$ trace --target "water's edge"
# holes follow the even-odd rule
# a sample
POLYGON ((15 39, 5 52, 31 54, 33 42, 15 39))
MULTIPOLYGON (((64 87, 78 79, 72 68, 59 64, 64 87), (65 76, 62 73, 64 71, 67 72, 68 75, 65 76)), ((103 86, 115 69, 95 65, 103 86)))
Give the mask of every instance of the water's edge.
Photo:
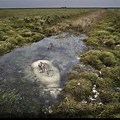
POLYGON ((39 60, 46 60, 51 61, 54 65, 54 66, 58 68, 61 76, 60 83, 62 89, 64 84, 67 79, 66 75, 71 70, 73 65, 79 62, 80 57, 76 54, 79 52, 82 52, 85 48, 86 47, 83 41, 83 40, 87 38, 87 36, 83 34, 79 36, 72 35, 65 33, 64 34, 48 37, 50 38, 44 38, 44 39, 29 46, 24 46, 26 47, 19 48, 5 55, 0 57, 0 72, 1 70, 0 77, 0 82, 1 92, 3 89, 3 95, 7 90, 8 88, 15 91, 19 96, 20 94, 21 99, 24 99, 23 101, 21 100, 21 102, 26 102, 25 100, 31 101, 31 98, 33 102, 40 102, 40 104, 46 105, 48 106, 52 104, 57 104, 59 100, 59 98, 56 100, 51 97, 50 94, 57 91, 51 91, 46 88, 42 86, 40 82, 33 72, 31 68, 31 64, 36 61, 39 60), (51 48, 51 44, 52 42, 52 46, 51 48))

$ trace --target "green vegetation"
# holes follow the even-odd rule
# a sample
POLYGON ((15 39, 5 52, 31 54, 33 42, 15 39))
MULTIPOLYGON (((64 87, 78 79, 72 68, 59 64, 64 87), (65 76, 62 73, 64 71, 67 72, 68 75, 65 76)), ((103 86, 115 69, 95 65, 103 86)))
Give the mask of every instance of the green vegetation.
MULTIPOLYGON (((1 117, 10 117, 14 116, 14 111, 19 114, 15 117, 23 116, 27 116, 26 111, 26 107, 30 114, 33 113, 33 115, 27 117, 41 116, 39 117, 69 117, 92 118, 120 118, 120 21, 120 9, 115 9, 107 10, 106 14, 101 18, 96 18, 93 14, 93 18, 91 20, 91 15, 84 23, 85 19, 78 25, 76 20, 74 25, 68 21, 68 24, 65 20, 71 20, 73 21, 80 16, 88 13, 95 10, 75 9, 5 9, 1 9, 0 12, 0 56, 18 47, 36 42, 42 39, 42 38, 57 34, 62 30, 70 31, 72 30, 76 33, 80 33, 81 31, 88 34, 89 38, 85 40, 86 45, 88 46, 89 50, 83 52, 81 56, 80 63, 74 66, 72 71, 68 74, 68 80, 65 84, 61 97, 62 97, 59 106, 53 107, 53 112, 49 114, 47 113, 43 113, 40 108, 41 106, 38 101, 34 101, 34 98, 30 103, 29 99, 36 97, 39 93, 38 89, 33 89, 31 84, 29 83, 30 88, 27 90, 31 96, 29 97, 24 95, 22 90, 18 91, 14 89, 9 89, 0 88, 0 113, 1 117), (4 106, 12 106, 11 109, 8 109, 4 106)), ((27 88, 24 86, 17 86, 21 88, 27 88)), ((18 82, 22 82, 21 80, 18 82)), ((28 85, 28 83, 25 84, 28 85)))
POLYGON ((55 31, 52 27, 53 26, 60 22, 64 23, 63 21, 67 19, 72 19, 82 15, 86 14, 91 11, 95 11, 94 10, 80 9, 1 9, 0 12, 0 55, 2 55, 5 53, 9 52, 15 48, 25 45, 26 45, 29 43, 36 42, 44 38, 45 37, 52 36, 50 35, 56 34, 60 31, 59 30, 55 31))
POLYGON ((35 117, 40 115, 40 116, 44 115, 44 112, 41 110, 42 104, 39 103, 40 99, 36 96, 39 96, 39 88, 38 90, 37 86, 33 86, 33 85, 30 81, 17 79, 18 80, 9 78, 8 82, 5 78, 3 81, 2 79, 0 83, 4 85, 0 87, 0 118, 5 118, 14 117, 18 118, 19 117, 28 117, 30 118, 35 117), (12 84, 17 85, 17 88, 10 85, 12 84), (8 86, 9 84, 9 87, 5 87, 8 86), (6 83, 3 83, 4 82, 6 83))
POLYGON ((80 63, 74 67, 73 66, 73 71, 68 74, 68 80, 65 85, 62 95, 62 100, 59 106, 55 106, 53 114, 56 117, 70 117, 91 118, 120 118, 120 21, 119 23, 120 15, 120 11, 119 9, 117 10, 107 10, 107 13, 99 23, 100 24, 96 24, 93 30, 89 32, 89 38, 85 40, 85 42, 90 49, 85 52, 83 52, 81 56, 80 63))

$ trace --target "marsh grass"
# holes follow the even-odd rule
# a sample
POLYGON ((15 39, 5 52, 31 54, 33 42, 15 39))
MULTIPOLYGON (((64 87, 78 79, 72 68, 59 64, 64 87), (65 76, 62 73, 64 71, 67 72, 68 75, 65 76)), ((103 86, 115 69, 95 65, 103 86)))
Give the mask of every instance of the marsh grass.
MULTIPOLYGON (((56 32, 52 27, 52 26, 57 24, 58 23, 64 24, 65 19, 74 19, 95 10, 81 9, 0 9, 0 55, 2 55, 11 51, 16 48, 20 47, 24 45, 28 45, 34 42, 36 42, 46 37, 59 33, 59 28, 56 32)), ((0 83, 4 85, 5 87, 7 83, 9 86, 8 88, 4 87, 0 87, 0 117, 27 117, 31 118, 36 117, 47 117, 47 113, 44 112, 44 108, 42 104, 42 100, 40 99, 39 98, 39 87, 35 86, 29 82, 19 79, 13 79, 9 78, 9 80, 1 80, 0 82, 4 82, 5 83, 0 83), (11 88, 11 84, 17 86, 17 89, 13 88, 11 88)), ((63 27, 65 30, 67 25, 63 27)), ((74 109, 69 110, 72 112, 73 110, 74 109)), ((62 26, 61 29, 63 28, 62 26)))
MULTIPOLYGON (((44 37, 48 37, 55 34, 59 33, 59 30, 56 31, 51 28, 54 24, 55 25, 60 22, 64 24, 64 20, 69 19, 74 19, 80 16, 88 13, 92 11, 94 11, 94 9, 89 10, 87 9, 0 9, 0 41, 4 41, 4 44, 6 44, 11 43, 11 48, 10 45, 7 48, 0 51, 0 55, 2 55, 5 53, 9 52, 13 49, 20 46, 25 45, 28 43, 36 42, 44 38, 44 37)), ((1 49, 3 48, 3 44, 0 43, 1 49)), ((65 28, 66 30, 66 27, 65 28)))
MULTIPOLYGON (((61 101, 58 106, 53 107, 53 112, 49 114, 45 114, 41 111, 39 102, 31 101, 26 97, 21 98, 20 92, 7 88, 9 89, 4 90, 4 88, 0 88, 0 106, 1 116, 6 116, 3 114, 8 113, 8 117, 14 115, 15 109, 19 116, 35 117, 36 115, 42 117, 64 117, 68 118, 72 117, 87 118, 120 118, 120 33, 120 21, 119 23, 120 14, 119 10, 107 10, 106 16, 103 17, 94 24, 91 25, 95 26, 89 29, 89 25, 92 23, 91 18, 89 24, 87 24, 76 26, 70 23, 69 24, 65 23, 61 25, 60 23, 66 19, 71 19, 76 17, 82 14, 89 13, 89 10, 73 9, 72 10, 68 9, 58 10, 60 9, 44 9, 21 9, 5 10, 1 9, 0 12, 0 55, 9 52, 15 48, 22 46, 29 43, 36 42, 45 37, 48 36, 59 33, 58 29, 51 27, 58 23, 57 27, 64 31, 72 29, 80 34, 79 32, 83 31, 89 35, 89 38, 85 40, 86 45, 90 48, 82 53, 81 57, 80 62, 77 66, 74 66, 73 70, 68 75, 68 79, 62 92, 61 101), (9 106, 13 104, 10 109, 7 109, 7 105, 9 106), (29 111, 31 116, 24 114, 29 111), (95 99, 96 92, 98 94, 95 99), (21 108, 21 100, 23 104, 21 108)), ((35 94, 31 86, 29 90, 33 95, 35 94)))
POLYGON ((95 25, 93 30, 91 31, 90 31, 88 39, 85 40, 85 42, 90 49, 82 53, 80 61, 80 64, 83 64, 84 68, 84 69, 79 68, 79 67, 73 69, 68 75, 68 80, 65 85, 65 87, 63 91, 63 97, 61 102, 60 105, 55 107, 55 109, 54 114, 60 116, 58 117, 62 117, 58 114, 62 114, 62 116, 66 117, 70 117, 91 118, 119 118, 120 116, 120 63, 120 34, 119 36, 120 28, 120 23, 118 19, 120 18, 120 11, 116 9, 117 10, 107 10, 107 14, 103 17, 99 23, 95 25), (94 96, 96 91, 99 93, 95 100, 90 99, 90 96, 94 96), (91 66, 92 67, 91 71, 89 71, 85 69, 87 66, 91 66), (93 90, 92 86, 96 86, 96 89, 93 90), (70 111, 70 109, 72 106, 74 110, 70 111), (72 98, 75 101, 71 101, 72 98), (68 98, 67 102, 66 98, 68 98))

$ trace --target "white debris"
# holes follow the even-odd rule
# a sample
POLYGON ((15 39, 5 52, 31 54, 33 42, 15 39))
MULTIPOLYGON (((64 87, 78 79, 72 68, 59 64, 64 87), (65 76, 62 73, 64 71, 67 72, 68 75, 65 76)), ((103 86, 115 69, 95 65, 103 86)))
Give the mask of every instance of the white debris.
POLYGON ((100 70, 99 72, 100 76, 102 74, 100 70))
POLYGON ((115 46, 120 46, 120 44, 119 44, 115 46))
POLYGON ((103 103, 101 102, 99 102, 99 105, 103 105, 103 103))
POLYGON ((96 85, 94 83, 92 90, 93 94, 94 93, 93 97, 91 96, 89 96, 89 99, 92 101, 96 100, 98 98, 99 94, 99 93, 96 89, 96 85))
POLYGON ((80 85, 80 83, 79 83, 76 85, 80 85))
POLYGON ((52 109, 50 105, 48 108, 48 112, 51 113, 54 111, 52 109))
POLYGON ((92 91, 93 93, 97 93, 97 90, 93 89, 92 91))
POLYGON ((87 102, 88 101, 82 100, 81 103, 86 104, 87 102))
POLYGON ((96 92, 96 95, 99 95, 99 92, 96 92))
POLYGON ((92 98, 92 96, 89 96, 89 98, 91 101, 95 101, 97 99, 92 98))
POLYGON ((96 94, 95 93, 94 98, 97 98, 99 96, 96 94))
POLYGON ((120 90, 120 87, 116 87, 117 90, 120 90))
POLYGON ((23 71, 18 71, 18 73, 21 73, 23 71))
POLYGON ((50 94, 55 100, 57 97, 60 93, 61 89, 60 90, 58 89, 52 89, 54 90, 50 90, 50 94))
POLYGON ((95 84, 92 86, 96 88, 96 85, 95 84))
POLYGON ((80 57, 77 57, 78 60, 80 60, 80 57))
POLYGON ((94 74, 97 76, 98 78, 98 74, 94 74))

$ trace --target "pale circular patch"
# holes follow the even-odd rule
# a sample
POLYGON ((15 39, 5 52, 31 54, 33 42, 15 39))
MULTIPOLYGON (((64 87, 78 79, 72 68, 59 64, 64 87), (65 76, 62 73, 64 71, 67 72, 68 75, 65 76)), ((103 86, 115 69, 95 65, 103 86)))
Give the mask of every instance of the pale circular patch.
POLYGON ((32 66, 33 71, 36 76, 37 77, 38 77, 40 82, 47 88, 56 88, 60 87, 60 73, 58 69, 59 68, 57 68, 52 64, 53 63, 47 60, 39 60, 37 61, 32 63, 31 68, 32 66), (39 70, 38 64, 41 62, 43 63, 47 63, 47 64, 49 67, 49 72, 48 70, 49 74, 49 75, 45 72, 41 73, 39 70))

